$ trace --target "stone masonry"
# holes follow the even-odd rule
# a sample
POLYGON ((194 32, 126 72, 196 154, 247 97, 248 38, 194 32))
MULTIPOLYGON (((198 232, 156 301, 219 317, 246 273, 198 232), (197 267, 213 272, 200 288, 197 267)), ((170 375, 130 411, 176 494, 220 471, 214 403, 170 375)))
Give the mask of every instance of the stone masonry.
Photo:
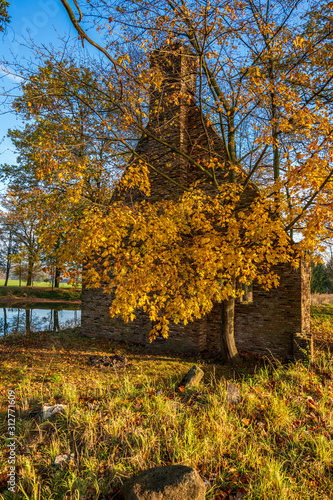
MULTIPOLYGON (((223 142, 197 106, 195 98, 196 88, 196 58, 183 44, 159 49, 151 54, 151 68, 161 72, 161 87, 151 89, 149 119, 145 134, 139 140, 133 162, 140 158, 145 159, 169 177, 187 186, 205 179, 201 171, 186 160, 188 155, 199 163, 214 157, 222 163, 226 157, 223 142)), ((253 302, 236 303, 235 330, 236 343, 239 350, 282 358, 303 358, 306 350, 312 350, 310 331, 310 273, 303 262, 297 270, 286 264, 277 266, 280 282, 279 287, 268 292, 253 283, 253 302)), ((110 297, 100 289, 87 289, 84 285, 82 295, 82 329, 85 334, 149 345, 150 320, 141 310, 134 321, 126 323, 120 318, 109 318, 110 297)), ((217 303, 206 317, 186 325, 171 324, 168 339, 157 339, 150 345, 158 349, 188 353, 212 352, 216 353, 220 346, 221 316, 221 304, 217 303)), ((150 202, 163 199, 175 199, 182 194, 181 190, 167 179, 151 171, 150 175, 151 189, 150 202)), ((123 195, 119 189, 114 196, 127 202, 142 200, 143 195, 135 191, 123 195)), ((250 183, 243 196, 245 203, 253 199, 258 188, 250 183)), ((220 183, 228 179, 228 170, 219 169, 218 178, 220 183)), ((204 181, 205 190, 214 194, 214 186, 204 181)))

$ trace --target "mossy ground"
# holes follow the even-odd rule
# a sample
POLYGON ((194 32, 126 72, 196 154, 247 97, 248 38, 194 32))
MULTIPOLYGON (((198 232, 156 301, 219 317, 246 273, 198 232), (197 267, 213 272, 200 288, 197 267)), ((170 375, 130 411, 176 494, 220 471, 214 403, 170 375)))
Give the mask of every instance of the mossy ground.
POLYGON ((61 499, 120 499, 119 486, 129 477, 150 467, 179 463, 193 466, 210 484, 207 490, 207 499, 232 499, 237 494, 238 498, 262 500, 311 499, 333 499, 333 364, 331 350, 333 339, 332 306, 317 306, 313 310, 313 327, 318 340, 314 363, 302 362, 284 364, 247 356, 245 364, 233 369, 202 359, 188 359, 171 355, 153 355, 139 347, 80 337, 78 331, 9 336, 0 342, 1 441, 0 472, 0 498, 56 500, 61 499), (14 496, 7 491, 7 396, 8 390, 16 390, 16 459, 17 487, 14 496), (121 370, 95 368, 88 364, 89 355, 108 354, 126 354, 130 366, 121 370), (205 377, 197 389, 178 394, 173 390, 176 384, 195 362, 205 371, 205 377), (30 411, 44 404, 54 404, 58 402, 67 404, 66 412, 42 423, 30 411), (237 407, 226 403, 226 380, 239 385, 242 401, 237 407), (52 465, 56 454, 74 453, 75 460, 57 468, 52 465))

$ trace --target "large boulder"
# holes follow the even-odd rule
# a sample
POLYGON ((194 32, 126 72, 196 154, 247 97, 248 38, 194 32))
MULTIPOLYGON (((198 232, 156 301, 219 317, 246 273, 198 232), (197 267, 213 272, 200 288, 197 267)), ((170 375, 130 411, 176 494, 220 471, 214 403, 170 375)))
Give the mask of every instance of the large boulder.
POLYGON ((121 490, 125 500, 205 500, 205 495, 206 487, 199 475, 193 468, 181 465, 166 466, 158 467, 145 471, 138 476, 125 482, 121 490))

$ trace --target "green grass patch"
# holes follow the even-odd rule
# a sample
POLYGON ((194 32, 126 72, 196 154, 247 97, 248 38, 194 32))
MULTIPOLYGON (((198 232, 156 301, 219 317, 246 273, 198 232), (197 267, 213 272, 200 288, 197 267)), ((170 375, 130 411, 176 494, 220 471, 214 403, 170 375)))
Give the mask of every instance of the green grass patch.
MULTIPOLYGON (((51 286, 50 282, 35 282, 34 280, 33 286, 36 287, 47 287, 47 288, 51 287, 51 286)), ((8 286, 10 286, 19 287, 19 280, 8 280, 8 286)), ((59 283, 59 287, 62 288, 70 288, 73 286, 66 283, 59 283)), ((5 281, 4 279, 0 279, 0 286, 4 286, 5 281)), ((21 281, 21 285, 22 287, 26 286, 27 281, 21 281)))
POLYGON ((54 288, 24 287, 16 287, 12 286, 8 287, 0 286, 0 302, 2 297, 17 298, 35 298, 53 300, 60 300, 64 301, 69 300, 80 300, 81 296, 81 289, 69 288, 54 288))
POLYGON ((271 363, 255 358, 234 369, 199 359, 163 354, 153 355, 143 348, 99 339, 83 338, 78 330, 50 334, 12 335, 0 341, 0 355, 1 426, 2 444, 0 454, 0 498, 17 500, 96 499, 119 499, 119 488, 126 479, 150 467, 179 463, 195 467, 209 483, 206 499, 230 499, 242 491, 244 500, 289 500, 332 499, 333 485, 333 361, 329 350, 317 348, 314 363, 271 363), (7 471, 7 390, 15 390, 16 400, 17 471, 18 490, 13 496, 6 491, 7 471), (179 394, 174 391, 175 386, 194 363, 199 364, 206 374, 199 388, 179 394), (95 368, 88 364, 89 355, 104 355, 118 354, 128 356, 129 366, 120 370, 95 368), (36 418, 36 411, 42 404, 65 403, 66 412, 43 423, 36 418), (226 381, 235 382, 240 388, 242 400, 238 406, 227 405, 226 381), (75 460, 57 468, 52 465, 57 454, 74 453, 75 460))
POLYGON ((311 316, 312 318, 333 319, 333 304, 324 304, 320 305, 311 305, 311 316))
POLYGON ((311 305, 311 327, 318 346, 319 347, 325 349, 333 349, 333 304, 323 304, 319 305, 311 305))

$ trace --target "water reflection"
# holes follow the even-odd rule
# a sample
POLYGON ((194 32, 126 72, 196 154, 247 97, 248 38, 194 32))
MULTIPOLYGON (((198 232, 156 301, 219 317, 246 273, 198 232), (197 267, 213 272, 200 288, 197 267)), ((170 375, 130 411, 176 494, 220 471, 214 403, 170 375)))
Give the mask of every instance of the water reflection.
POLYGON ((30 308, 20 307, 6 307, 2 306, 0 309, 0 334, 1 336, 16 332, 27 333, 38 331, 58 331, 64 328, 80 326, 81 320, 81 311, 77 309, 55 309, 53 308, 45 309, 34 307, 30 308))

